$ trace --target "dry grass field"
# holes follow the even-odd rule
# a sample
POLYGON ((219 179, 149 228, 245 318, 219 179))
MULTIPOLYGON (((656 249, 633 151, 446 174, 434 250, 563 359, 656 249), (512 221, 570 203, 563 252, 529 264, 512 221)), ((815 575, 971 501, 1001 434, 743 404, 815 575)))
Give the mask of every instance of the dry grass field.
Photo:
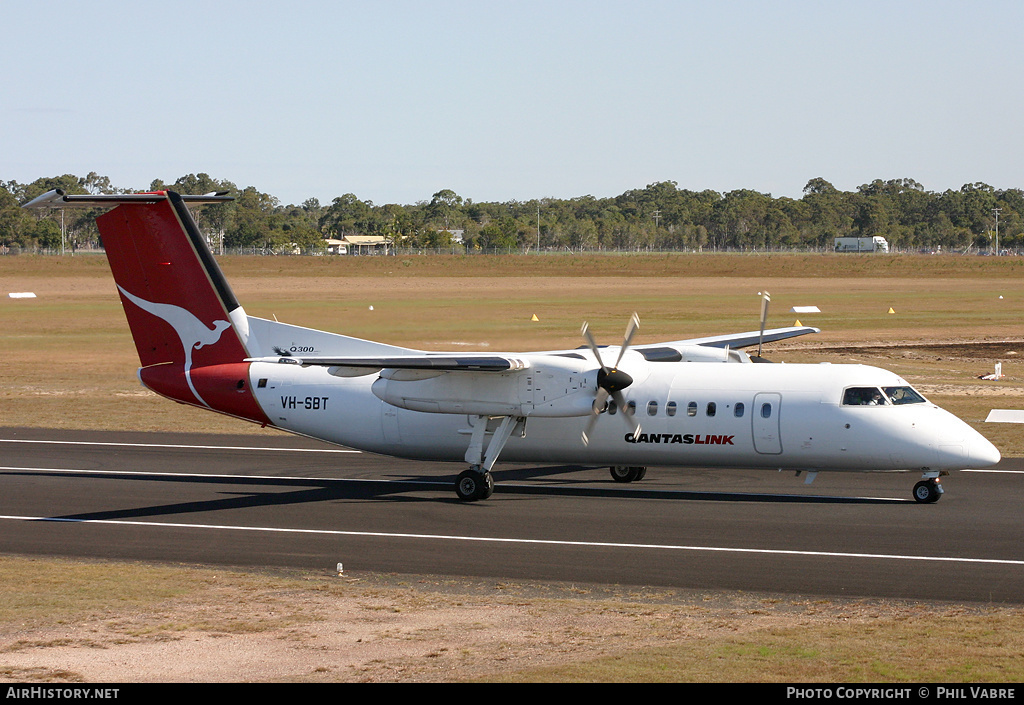
MULTIPOLYGON (((670 254, 666 255, 323 257, 228 257, 220 262, 248 314, 426 350, 495 351, 555 349, 580 346, 579 327, 586 319, 601 343, 617 344, 633 311, 639 312, 641 327, 637 344, 757 329, 761 290, 772 293, 769 326, 790 325, 797 321, 822 328, 822 333, 767 347, 766 357, 785 362, 853 361, 885 367, 903 375, 933 400, 973 424, 980 424, 991 408, 1024 408, 1024 307, 1024 259, 955 256, 670 254), (1001 361, 1006 379, 996 382, 978 380, 1001 361), (797 316, 791 307, 816 304, 822 313, 797 316)), ((163 401, 140 387, 136 379, 137 358, 104 256, 0 258, 0 323, 8 338, 0 423, 41 427, 274 433, 231 419, 163 401), (9 299, 7 292, 34 291, 35 299, 9 299)), ((1006 455, 1024 455, 1024 443, 1015 427, 991 424, 980 427, 1006 455)))
MULTIPOLYGON (((941 605, 774 596, 637 591, 384 575, 343 581, 325 576, 244 574, 195 567, 111 565, 0 557, 0 681, 228 680, 387 681, 503 680, 539 681, 1017 682, 1022 679, 1024 610, 990 605, 941 605)), ((801 323, 821 327, 821 334, 766 347, 765 357, 781 362, 863 362, 895 370, 935 401, 977 427, 1007 455, 1024 455, 1021 428, 982 423, 990 408, 1024 408, 1024 260, 1014 258, 830 255, 662 255, 331 258, 225 258, 220 261, 248 314, 417 348, 491 351, 577 347, 581 322, 587 319, 600 342, 618 343, 631 311, 640 313, 640 343, 757 329, 761 290, 772 292, 769 327, 801 323), (1001 361, 1006 379, 996 382, 979 380, 1001 361), (822 313, 798 317, 791 307, 816 304, 822 313)), ((64 428, 276 433, 160 399, 140 387, 134 375, 138 362, 104 257, 83 254, 75 257, 0 257, 0 324, 9 340, 0 395, 0 425, 64 428), (7 292, 34 291, 35 299, 9 299, 7 292)))

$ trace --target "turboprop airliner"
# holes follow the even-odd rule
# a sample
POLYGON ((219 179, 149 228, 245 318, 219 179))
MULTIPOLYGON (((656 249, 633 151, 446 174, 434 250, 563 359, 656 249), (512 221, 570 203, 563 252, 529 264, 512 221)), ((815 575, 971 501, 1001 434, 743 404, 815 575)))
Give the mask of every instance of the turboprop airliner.
POLYGON ((621 345, 599 346, 585 323, 581 348, 523 353, 457 353, 421 351, 248 316, 239 304, 190 214, 189 205, 223 202, 228 195, 184 196, 170 191, 123 195, 69 195, 56 190, 34 199, 25 207, 107 206, 97 222, 122 305, 140 357, 139 378, 144 386, 169 399, 332 443, 394 457, 467 463, 454 484, 459 499, 484 500, 494 491, 491 471, 497 460, 609 467, 614 481, 642 480, 649 466, 771 468, 807 473, 808 480, 825 471, 921 473, 911 495, 920 503, 933 503, 943 495, 939 478, 950 470, 988 467, 1000 461, 999 451, 970 426, 927 400, 901 377, 884 369, 854 364, 759 364, 761 344, 819 331, 811 327, 764 329, 764 303, 760 331, 632 346, 639 321, 634 314, 621 345), (757 344, 757 356, 742 351, 757 344))

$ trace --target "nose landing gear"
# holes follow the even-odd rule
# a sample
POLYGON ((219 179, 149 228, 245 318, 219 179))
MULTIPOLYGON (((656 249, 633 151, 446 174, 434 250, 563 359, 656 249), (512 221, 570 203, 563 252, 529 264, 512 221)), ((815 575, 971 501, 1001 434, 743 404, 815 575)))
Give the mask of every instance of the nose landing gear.
POLYGON ((921 503, 933 503, 939 500, 944 492, 938 477, 931 477, 918 482, 914 487, 913 492, 913 496, 916 502, 921 503))

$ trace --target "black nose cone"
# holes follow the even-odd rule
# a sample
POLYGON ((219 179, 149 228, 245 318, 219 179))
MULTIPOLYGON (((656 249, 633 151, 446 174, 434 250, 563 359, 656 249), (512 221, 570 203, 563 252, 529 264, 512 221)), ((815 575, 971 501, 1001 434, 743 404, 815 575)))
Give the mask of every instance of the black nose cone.
POLYGON ((626 388, 632 384, 633 380, 631 376, 621 370, 613 369, 606 371, 602 369, 598 373, 598 378, 597 380, 598 386, 609 392, 615 392, 626 388))

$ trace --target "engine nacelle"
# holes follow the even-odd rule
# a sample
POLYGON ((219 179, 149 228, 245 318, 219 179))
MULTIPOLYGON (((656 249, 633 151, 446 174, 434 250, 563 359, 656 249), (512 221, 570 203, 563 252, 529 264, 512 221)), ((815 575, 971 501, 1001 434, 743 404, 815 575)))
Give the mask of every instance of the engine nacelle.
POLYGON ((597 370, 584 359, 551 355, 531 358, 529 369, 498 373, 493 372, 384 369, 371 387, 373 394, 383 401, 399 408, 430 413, 501 416, 570 417, 590 415, 596 391, 597 370))
POLYGON ((750 356, 740 350, 694 345, 674 346, 681 356, 683 361, 690 362, 751 363, 750 356))

